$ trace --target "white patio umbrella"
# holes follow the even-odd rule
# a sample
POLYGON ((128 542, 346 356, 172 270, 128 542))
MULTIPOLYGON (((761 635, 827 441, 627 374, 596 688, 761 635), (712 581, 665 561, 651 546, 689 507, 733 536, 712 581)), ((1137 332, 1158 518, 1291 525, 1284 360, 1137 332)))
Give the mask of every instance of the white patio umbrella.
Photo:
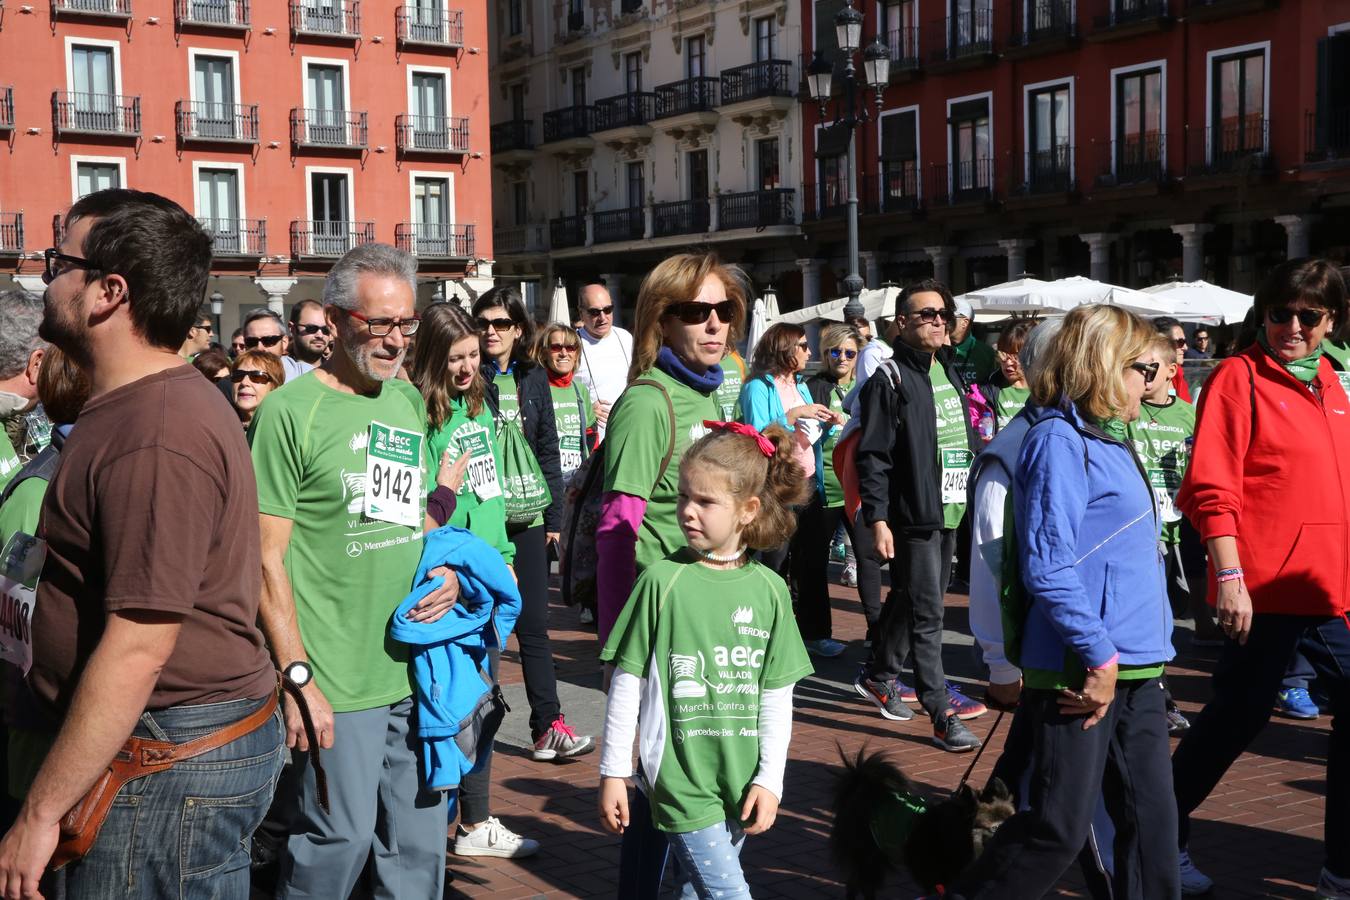
POLYGON ((1117 305, 1142 315, 1148 316, 1169 314, 1172 308, 1166 300, 1149 296, 1140 292, 1079 276, 1074 276, 1049 282, 1027 277, 963 295, 976 312, 992 313, 1000 318, 1013 314, 1037 314, 1050 315, 1063 314, 1080 305, 1094 303, 1117 305))
POLYGON ((746 338, 746 358, 752 356, 759 341, 769 326, 767 307, 765 299, 761 297, 754 300, 752 304, 750 320, 746 338))
MULTIPOLYGON (((845 297, 786 313, 778 317, 777 321, 799 324, 804 324, 818 320, 840 322, 844 320, 843 310, 848 301, 845 297)), ((864 308, 866 317, 873 321, 880 317, 894 317, 896 300, 900 293, 900 288, 894 285, 888 284, 879 289, 865 290, 859 296, 864 308)))
POLYGON ((1184 322, 1193 322, 1211 325, 1241 323, 1253 303, 1253 296, 1217 286, 1202 280, 1191 282, 1173 281, 1143 289, 1143 293, 1166 299, 1172 306, 1174 316, 1184 322))
POLYGON ((551 300, 549 311, 549 321, 565 323, 570 325, 572 321, 570 315, 568 300, 566 289, 561 278, 558 278, 551 300))

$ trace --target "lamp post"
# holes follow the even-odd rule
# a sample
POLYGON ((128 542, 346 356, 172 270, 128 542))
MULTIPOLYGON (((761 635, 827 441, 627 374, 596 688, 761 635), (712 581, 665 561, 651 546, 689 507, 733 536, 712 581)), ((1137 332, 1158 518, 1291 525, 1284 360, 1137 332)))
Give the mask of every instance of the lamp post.
POLYGON ((221 319, 223 311, 224 296, 217 290, 212 293, 209 298, 211 312, 214 322, 214 328, 218 339, 223 343, 223 336, 221 333, 221 319))
MULTIPOLYGON (((877 37, 863 52, 863 83, 858 81, 853 58, 861 46, 864 15, 849 3, 836 14, 835 21, 837 43, 844 62, 844 84, 840 97, 835 100, 834 127, 844 126, 849 132, 846 159, 848 260, 849 272, 844 282, 848 298, 844 311, 845 320, 864 315, 864 309, 859 297, 864 285, 859 271, 856 145, 857 131, 870 120, 863 92, 867 89, 874 91, 876 109, 881 110, 882 92, 888 83, 890 56, 889 48, 877 37)), ((826 118, 826 104, 832 98, 833 60, 827 60, 821 51, 817 51, 808 68, 808 90, 818 104, 821 118, 826 118)))

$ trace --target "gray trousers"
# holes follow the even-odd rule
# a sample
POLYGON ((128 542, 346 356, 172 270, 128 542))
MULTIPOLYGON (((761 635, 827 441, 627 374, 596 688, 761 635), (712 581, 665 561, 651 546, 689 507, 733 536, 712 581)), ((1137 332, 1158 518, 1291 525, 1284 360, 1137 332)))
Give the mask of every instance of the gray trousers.
POLYGON ((421 755, 418 738, 411 728, 412 698, 391 705, 355 712, 335 714, 335 740, 333 748, 322 751, 321 760, 327 776, 331 814, 318 807, 314 775, 308 754, 296 754, 291 784, 296 792, 289 800, 290 836, 282 859, 277 898, 348 898, 369 859, 372 864, 372 896, 381 900, 440 898, 443 893, 447 838, 447 811, 445 794, 424 790, 419 764, 421 755))

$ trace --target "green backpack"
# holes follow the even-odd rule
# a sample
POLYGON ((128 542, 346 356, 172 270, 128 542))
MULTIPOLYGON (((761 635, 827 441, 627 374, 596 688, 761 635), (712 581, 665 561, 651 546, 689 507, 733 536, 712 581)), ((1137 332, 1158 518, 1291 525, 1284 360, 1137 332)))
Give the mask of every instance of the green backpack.
POLYGON ((551 492, 540 465, 522 430, 518 417, 504 416, 488 392, 487 399, 496 420, 499 451, 500 475, 508 525, 530 525, 552 502, 551 492))

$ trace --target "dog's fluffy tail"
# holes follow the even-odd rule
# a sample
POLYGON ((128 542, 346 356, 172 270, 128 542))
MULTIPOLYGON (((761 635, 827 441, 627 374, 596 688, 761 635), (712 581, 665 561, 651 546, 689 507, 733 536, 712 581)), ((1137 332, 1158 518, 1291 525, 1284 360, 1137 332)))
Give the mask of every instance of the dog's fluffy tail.
POLYGON ((849 896, 860 894, 865 898, 875 898, 888 873, 893 869, 892 858, 899 858, 904 848, 882 848, 877 846, 870 827, 874 806, 878 798, 893 792, 911 792, 911 782, 884 751, 869 753, 865 745, 852 758, 839 746, 843 770, 836 783, 833 807, 834 821, 830 836, 831 852, 844 877, 849 896))

